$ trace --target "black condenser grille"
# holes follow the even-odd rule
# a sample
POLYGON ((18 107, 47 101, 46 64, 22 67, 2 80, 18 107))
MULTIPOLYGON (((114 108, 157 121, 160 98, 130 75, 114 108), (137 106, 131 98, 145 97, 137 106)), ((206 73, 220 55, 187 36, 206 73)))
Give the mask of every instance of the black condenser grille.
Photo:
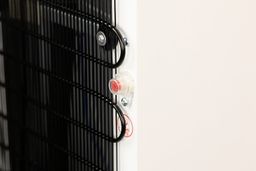
POLYGON ((115 98, 108 90, 108 82, 124 60, 125 52, 125 45, 119 32, 116 28, 116 0, 0 0, 0 11, 0 54, 0 171, 92 171, 111 171, 118 170, 117 163, 117 142, 121 140, 124 135, 125 127, 125 121, 121 109, 116 105, 115 98), (104 32, 108 41, 104 46, 97 44, 97 32, 104 32), (116 124, 119 119, 122 126, 121 133, 117 129, 116 124))

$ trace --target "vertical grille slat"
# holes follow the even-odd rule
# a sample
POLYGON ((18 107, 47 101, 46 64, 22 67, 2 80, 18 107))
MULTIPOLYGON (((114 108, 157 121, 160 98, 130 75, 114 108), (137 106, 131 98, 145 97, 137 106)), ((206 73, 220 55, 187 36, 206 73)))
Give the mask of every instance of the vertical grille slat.
POLYGON ((67 171, 117 171, 117 142, 121 140, 124 134, 125 124, 121 109, 117 106, 115 97, 108 91, 108 82, 124 60, 125 50, 121 35, 116 28, 116 0, 2 0, 0 6, 0 170, 7 171, 54 171, 58 170, 67 171), (111 47, 102 47, 97 44, 96 35, 102 28, 106 35, 112 39, 117 40, 117 44, 111 43, 111 47), (123 125, 123 129, 120 133, 116 128, 117 118, 123 125))

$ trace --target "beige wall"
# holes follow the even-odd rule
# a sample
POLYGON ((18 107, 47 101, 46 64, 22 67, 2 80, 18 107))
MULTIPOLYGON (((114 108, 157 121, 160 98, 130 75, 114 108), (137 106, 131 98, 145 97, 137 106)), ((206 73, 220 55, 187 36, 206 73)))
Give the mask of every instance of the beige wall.
POLYGON ((138 0, 139 6, 139 54, 138 58, 139 80, 139 162, 139 171, 256 171, 256 0, 138 0))

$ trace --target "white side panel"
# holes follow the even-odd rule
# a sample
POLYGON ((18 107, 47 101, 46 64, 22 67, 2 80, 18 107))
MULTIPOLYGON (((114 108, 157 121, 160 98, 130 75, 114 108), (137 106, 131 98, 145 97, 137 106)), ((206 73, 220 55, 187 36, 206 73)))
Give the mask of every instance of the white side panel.
POLYGON ((139 100, 138 106, 139 110, 139 140, 139 171, 256 171, 256 165, 256 9, 256 0, 251 0, 139 0, 139 30, 138 34, 139 50, 138 64, 139 100))
MULTIPOLYGON (((136 85, 137 81, 137 37, 136 33, 137 29, 137 0, 117 0, 118 28, 123 32, 125 36, 128 40, 127 52, 124 63, 122 65, 119 69, 119 71, 128 71, 133 78, 136 85)), ((133 132, 132 136, 128 138, 124 138, 119 145, 119 171, 137 171, 137 161, 138 163, 137 154, 137 138, 138 134, 137 123, 138 114, 137 109, 137 87, 135 84, 135 92, 131 108, 128 109, 126 113, 132 121, 133 128, 133 132)))

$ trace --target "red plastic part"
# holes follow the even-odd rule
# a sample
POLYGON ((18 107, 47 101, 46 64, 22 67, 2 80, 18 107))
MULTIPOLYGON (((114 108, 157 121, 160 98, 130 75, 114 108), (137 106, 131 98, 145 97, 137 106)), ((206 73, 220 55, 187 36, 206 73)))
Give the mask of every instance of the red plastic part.
POLYGON ((118 80, 111 80, 110 85, 111 91, 115 93, 119 93, 117 92, 121 91, 121 87, 122 89, 121 84, 118 80))

